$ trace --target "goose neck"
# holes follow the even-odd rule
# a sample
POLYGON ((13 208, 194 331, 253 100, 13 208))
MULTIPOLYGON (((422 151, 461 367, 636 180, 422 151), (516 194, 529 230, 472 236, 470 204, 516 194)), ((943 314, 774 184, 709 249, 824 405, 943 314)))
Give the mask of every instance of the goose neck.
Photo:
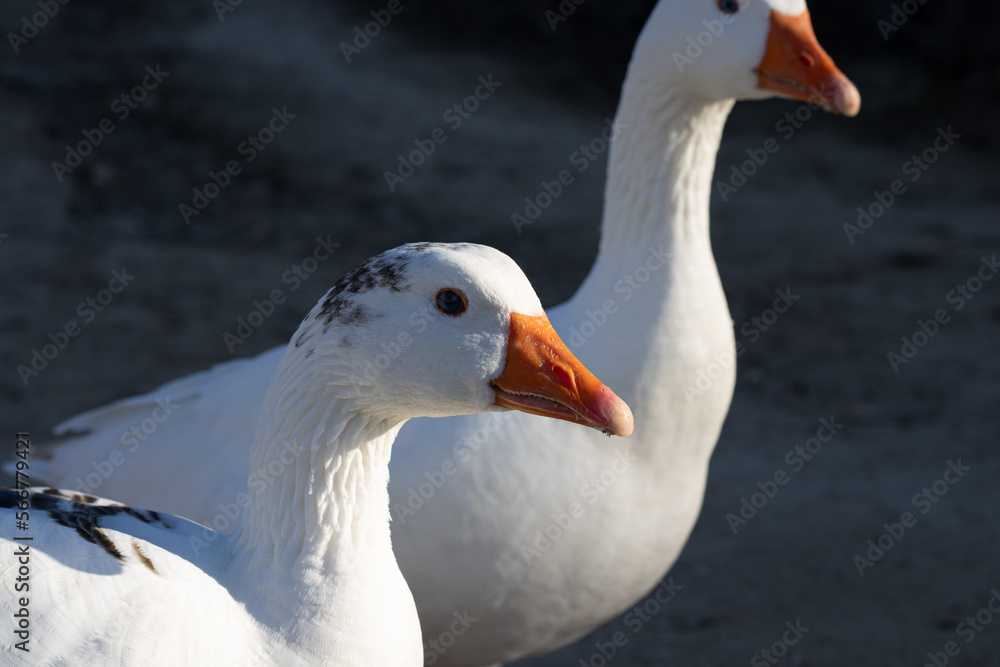
POLYGON ((376 554, 391 557, 387 484, 391 445, 403 421, 376 418, 358 406, 356 399, 344 398, 348 388, 332 381, 330 371, 322 368, 330 360, 304 359, 297 349, 290 347, 269 389, 251 455, 251 467, 242 515, 232 539, 233 551, 246 562, 280 571, 321 573, 341 570, 353 562, 372 558, 376 554))
POLYGON ((733 100, 709 103, 692 98, 677 87, 644 80, 638 74, 630 74, 624 86, 622 100, 615 121, 617 134, 610 151, 599 259, 593 273, 611 272, 615 274, 634 269, 646 259, 651 249, 675 255, 674 261, 683 261, 682 253, 709 251, 709 202, 715 162, 725 121, 733 105, 733 100))

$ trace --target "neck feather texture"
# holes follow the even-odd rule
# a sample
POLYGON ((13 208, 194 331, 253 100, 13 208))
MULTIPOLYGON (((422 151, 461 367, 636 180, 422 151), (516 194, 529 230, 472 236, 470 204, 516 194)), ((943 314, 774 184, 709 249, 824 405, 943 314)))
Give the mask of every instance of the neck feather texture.
POLYGON ((404 420, 378 419, 362 408, 352 394, 347 369, 329 368, 340 363, 334 353, 322 358, 320 353, 290 346, 267 393, 256 438, 251 454, 251 469, 247 492, 249 499, 232 542, 234 551, 260 566, 288 570, 337 571, 346 563, 378 553, 391 555, 387 485, 391 445, 404 420), (343 384, 330 379, 344 376, 343 384))
POLYGON ((632 406, 637 426, 631 445, 649 456, 689 456, 707 462, 729 404, 735 372, 732 368, 704 395, 692 401, 684 393, 684 385, 695 382, 698 371, 708 366, 718 354, 731 353, 734 347, 732 324, 711 248, 709 232, 709 203, 712 178, 723 127, 734 101, 707 103, 695 100, 683 89, 643 78, 642 69, 633 68, 625 82, 616 121, 618 134, 610 152, 600 248, 596 263, 573 299, 551 313, 552 321, 578 357, 632 406))
POLYGON ((265 631, 266 650, 273 653, 274 664, 419 664, 422 652, 416 607, 393 554, 389 528, 388 465, 393 441, 405 419, 375 415, 364 397, 370 394, 356 382, 349 358, 338 349, 299 347, 289 345, 268 390, 252 452, 245 508, 235 532, 224 541, 230 590, 265 631), (386 639, 372 635, 373 627, 380 627, 386 639))
POLYGON ((630 73, 623 87, 622 99, 615 121, 617 134, 610 151, 599 257, 580 291, 588 290, 592 281, 613 278, 611 284, 646 261, 650 245, 675 254, 673 262, 684 261, 682 254, 693 246, 709 251, 709 204, 712 177, 724 125, 734 100, 711 103, 700 102, 676 87, 642 79, 640 74, 630 73))

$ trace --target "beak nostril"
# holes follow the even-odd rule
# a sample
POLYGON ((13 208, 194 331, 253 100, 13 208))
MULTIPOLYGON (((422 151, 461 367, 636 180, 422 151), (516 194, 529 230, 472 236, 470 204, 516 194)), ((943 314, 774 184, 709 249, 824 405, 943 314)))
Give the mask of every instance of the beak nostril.
POLYGON ((807 52, 800 52, 799 57, 799 61, 807 68, 811 68, 816 65, 816 61, 815 57, 811 54, 807 52))
POLYGON ((572 388, 576 385, 572 374, 568 369, 561 365, 557 364, 551 364, 551 371, 553 375, 560 383, 569 388, 572 388))

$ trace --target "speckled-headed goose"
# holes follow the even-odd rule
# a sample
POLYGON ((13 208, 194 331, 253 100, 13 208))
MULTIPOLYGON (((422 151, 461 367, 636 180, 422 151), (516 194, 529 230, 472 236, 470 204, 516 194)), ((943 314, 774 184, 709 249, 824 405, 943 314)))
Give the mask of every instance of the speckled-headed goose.
MULTIPOLYGON (((4 618, 28 609, 20 636, 7 627, 1 639, 5 664, 56 665, 340 665, 346 667, 418 667, 423 661, 419 622, 413 600, 395 561, 390 540, 387 484, 391 446, 401 425, 407 418, 514 409, 569 420, 611 434, 629 436, 633 427, 628 407, 579 363, 555 335, 526 277, 505 254, 479 245, 410 244, 375 257, 339 281, 311 311, 292 339, 268 388, 250 460, 251 473, 245 490, 233 499, 237 528, 226 537, 176 516, 131 508, 65 492, 1 491, 4 563, 24 564, 30 572, 24 592, 0 596, 4 618), (25 530, 15 531, 15 520, 27 523, 25 530)), ((172 480, 182 489, 192 490, 182 475, 172 480)), ((185 464, 193 469, 203 463, 194 455, 185 464)))
MULTIPOLYGON (((803 0, 661 0, 651 15, 633 53, 616 118, 619 129, 610 153, 601 242, 595 265, 573 299, 549 312, 554 326, 586 362, 614 385, 635 411, 637 431, 626 446, 610 447, 594 433, 563 423, 518 415, 411 421, 400 433, 391 465, 392 531, 398 561, 418 603, 430 663, 475 667, 555 649, 629 608, 659 581, 679 554, 700 511, 709 460, 731 400, 735 375, 733 329, 708 237, 711 181, 724 124, 736 99, 760 99, 776 95, 814 102, 851 117, 860 109, 859 93, 817 43, 803 0), (444 648, 455 613, 467 609, 479 620, 444 648), (714 383, 693 393, 699 374, 713 365, 714 383), (567 528, 551 525, 578 505, 581 512, 567 528), (443 473, 449 480, 440 490, 432 485, 443 473), (545 530, 561 538, 546 542, 545 530)), ((100 487, 133 502, 142 501, 212 521, 240 488, 247 468, 233 465, 253 435, 245 415, 254 411, 283 351, 275 350, 253 359, 232 362, 72 419, 59 428, 88 434, 56 450, 45 471, 53 481, 71 486, 93 473, 92 461, 105 461, 123 433, 146 417, 165 396, 180 406, 100 487), (174 475, 189 475, 183 463, 195 448, 191 433, 203 434, 197 455, 231 471, 223 481, 194 476, 184 491, 170 485, 174 475)))

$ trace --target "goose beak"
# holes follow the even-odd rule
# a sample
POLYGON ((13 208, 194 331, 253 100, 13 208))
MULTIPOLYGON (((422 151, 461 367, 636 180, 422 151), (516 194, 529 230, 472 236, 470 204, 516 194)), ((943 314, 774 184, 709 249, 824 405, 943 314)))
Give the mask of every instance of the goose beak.
POLYGON ((563 343, 551 326, 546 316, 527 316, 515 313, 511 317, 505 366, 500 376, 491 382, 496 394, 495 405, 532 414, 561 419, 591 427, 611 435, 627 437, 633 432, 633 416, 628 406, 579 362, 563 343))
POLYGON ((770 28, 764 56, 756 70, 759 88, 771 91, 785 97, 816 103, 828 110, 838 112, 850 118, 858 114, 861 102, 860 94, 855 86, 835 65, 830 57, 819 44, 815 36, 808 11, 794 16, 770 11, 770 28))

